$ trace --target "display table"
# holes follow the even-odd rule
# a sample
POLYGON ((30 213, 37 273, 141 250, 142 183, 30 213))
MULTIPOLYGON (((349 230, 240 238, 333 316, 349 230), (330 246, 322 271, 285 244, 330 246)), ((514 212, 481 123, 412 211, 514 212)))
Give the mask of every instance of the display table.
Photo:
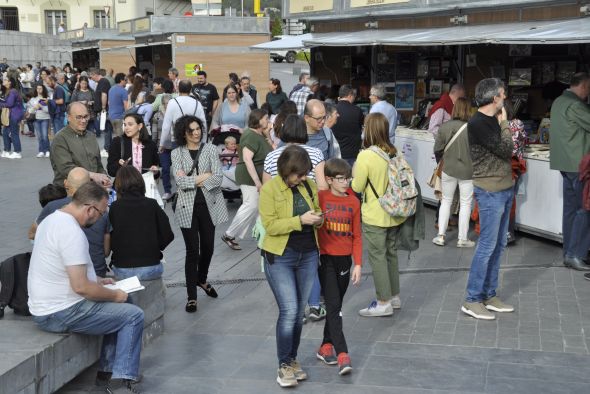
MULTIPOLYGON (((561 173, 549 169, 549 160, 546 154, 539 154, 539 156, 525 155, 527 163, 527 173, 522 177, 517 197, 516 224, 518 230, 562 242, 562 181, 561 173)), ((427 182, 431 176, 436 164, 433 152, 434 138, 428 131, 409 129, 399 125, 396 129, 396 147, 401 150, 414 171, 416 179, 421 187, 424 201, 433 205, 437 204, 433 189, 428 186, 427 182)))

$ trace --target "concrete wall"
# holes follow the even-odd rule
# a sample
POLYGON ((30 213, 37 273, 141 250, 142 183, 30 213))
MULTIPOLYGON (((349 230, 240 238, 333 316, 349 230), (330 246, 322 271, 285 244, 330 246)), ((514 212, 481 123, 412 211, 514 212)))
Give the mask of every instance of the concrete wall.
POLYGON ((38 61, 45 65, 62 65, 72 62, 71 43, 67 41, 43 34, 38 34, 8 31, 3 31, 0 35, 0 51, 1 57, 6 57, 10 65, 16 65, 33 64, 38 61))

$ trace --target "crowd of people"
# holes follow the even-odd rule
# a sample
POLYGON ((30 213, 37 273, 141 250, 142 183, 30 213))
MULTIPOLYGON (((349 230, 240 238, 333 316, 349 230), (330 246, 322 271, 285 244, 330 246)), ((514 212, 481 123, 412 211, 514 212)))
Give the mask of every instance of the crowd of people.
MULTIPOLYGON (((54 181, 39 192, 45 206, 28 233, 34 244, 29 277, 30 309, 36 323, 45 331, 105 334, 97 382, 112 392, 137 392, 143 313, 122 291, 101 286, 133 275, 142 280, 155 280, 163 275, 163 251, 174 239, 168 216, 156 200, 146 197, 145 175, 162 181, 163 199, 170 202, 185 244, 186 312, 197 313, 197 289, 202 289, 209 298, 219 296, 207 279, 215 248, 215 229, 221 223, 230 222, 220 241, 232 250, 241 250, 240 242, 256 227, 266 277, 279 311, 276 327, 277 381, 281 387, 295 386, 308 377, 296 358, 304 322, 325 320, 324 333, 316 355, 325 364, 336 365, 341 376, 353 370, 343 330, 342 303, 349 284, 360 282, 363 249, 373 272, 374 298, 358 313, 365 318, 389 316, 402 307, 397 250, 415 250, 426 232, 420 194, 412 216, 391 216, 383 205, 383 197, 390 192, 393 159, 402 155, 394 145, 398 113, 386 99, 385 89, 380 83, 370 88, 371 111, 365 115, 356 104, 357 92, 351 85, 340 85, 336 98, 322 95, 317 79, 304 73, 288 96, 277 79, 270 79, 266 101, 259 108, 257 91, 249 76, 231 73, 221 96, 201 69, 194 84, 172 67, 166 77, 153 78, 131 66, 127 74, 95 69, 79 73, 66 64, 63 68, 34 66, 19 74, 8 70, 4 78, 0 108, 9 108, 9 123, 3 127, 4 150, 1 157, 22 158, 19 135, 21 123, 31 123, 39 141, 39 158, 49 157, 54 173, 54 181), (230 218, 222 188, 226 169, 232 167, 243 201, 234 216, 230 218), (102 150, 96 137, 105 134, 102 150)), ((510 220, 518 180, 525 170, 522 154, 524 143, 522 124, 511 111, 502 80, 488 77, 475 86, 475 111, 460 84, 455 85, 432 107, 430 129, 435 137, 434 154, 442 164, 442 193, 434 244, 445 246, 455 192, 458 186, 458 247, 475 247, 462 312, 475 318, 489 320, 515 309, 497 297, 498 275, 502 253, 515 229, 510 220), (474 196, 477 203, 479 238, 477 243, 468 238, 474 196)), ((551 168, 562 171, 564 182, 564 265, 579 270, 590 270, 585 261, 590 244, 588 212, 583 210, 579 164, 589 151, 590 112, 583 102, 590 91, 590 76, 576 73, 570 88, 554 103, 552 134, 551 168)))

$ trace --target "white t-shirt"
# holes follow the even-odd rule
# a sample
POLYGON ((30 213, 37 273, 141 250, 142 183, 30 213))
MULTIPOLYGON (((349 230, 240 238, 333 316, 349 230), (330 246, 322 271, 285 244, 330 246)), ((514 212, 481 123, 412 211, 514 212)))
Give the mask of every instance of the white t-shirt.
POLYGON ((96 282, 96 276, 89 252, 89 247, 87 239, 79 224, 73 216, 58 210, 42 221, 37 230, 28 273, 28 287, 29 297, 28 304, 31 314, 35 316, 44 316, 61 311, 85 299, 74 292, 70 285, 69 277, 65 266, 86 265, 88 279, 96 282))
MULTIPOLYGON (((263 170, 272 177, 276 176, 278 173, 277 166, 278 158, 288 145, 283 145, 268 154, 265 159, 264 164, 263 170)), ((311 160, 312 164, 312 169, 308 175, 310 179, 315 180, 315 167, 320 163, 324 161, 324 157, 322 153, 319 149, 305 145, 298 145, 306 150, 311 160)))

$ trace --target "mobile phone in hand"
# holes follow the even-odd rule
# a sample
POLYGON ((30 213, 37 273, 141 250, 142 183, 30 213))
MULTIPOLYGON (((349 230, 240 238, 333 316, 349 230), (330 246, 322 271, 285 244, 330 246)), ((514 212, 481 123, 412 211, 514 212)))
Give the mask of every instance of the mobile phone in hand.
POLYGON ((333 207, 332 209, 328 209, 328 210, 316 213, 319 216, 323 216, 335 210, 333 207))

